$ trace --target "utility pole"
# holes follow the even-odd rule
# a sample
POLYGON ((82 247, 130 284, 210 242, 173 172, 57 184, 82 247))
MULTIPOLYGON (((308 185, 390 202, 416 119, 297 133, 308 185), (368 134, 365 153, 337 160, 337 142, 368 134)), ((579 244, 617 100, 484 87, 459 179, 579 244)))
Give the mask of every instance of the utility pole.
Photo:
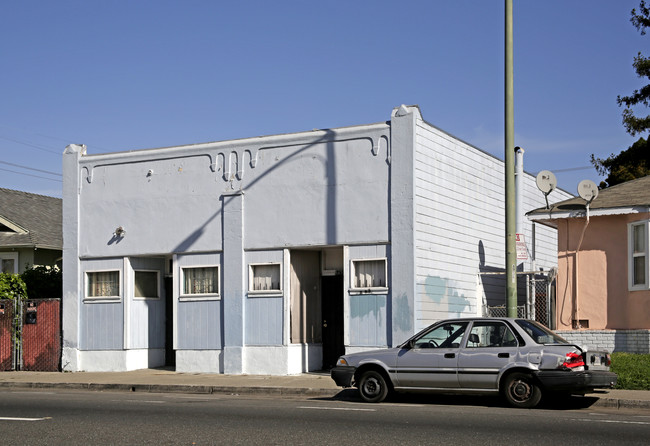
POLYGON ((512 0, 505 0, 505 205, 506 241, 505 245, 506 263, 506 305, 508 317, 517 317, 516 258, 516 242, 515 238, 516 224, 515 194, 514 143, 514 104, 513 65, 513 36, 512 13, 512 0))

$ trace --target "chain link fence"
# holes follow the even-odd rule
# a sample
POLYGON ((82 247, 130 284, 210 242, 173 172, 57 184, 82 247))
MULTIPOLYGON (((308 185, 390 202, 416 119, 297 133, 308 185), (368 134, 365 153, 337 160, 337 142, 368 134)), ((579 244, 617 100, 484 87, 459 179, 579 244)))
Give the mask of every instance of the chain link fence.
POLYGON ((0 371, 9 371, 15 369, 14 350, 14 316, 15 312, 13 300, 3 299, 0 302, 0 371))
POLYGON ((59 371, 61 358, 61 299, 32 299, 30 300, 0 300, 0 371, 22 370, 31 371, 59 371))
MULTIPOLYGON (((550 328, 555 329, 554 309, 555 305, 554 299, 555 281, 554 269, 548 272, 541 271, 517 273, 517 317, 533 319, 550 328)), ((505 303, 506 277, 505 272, 484 272, 479 274, 485 296, 484 315, 492 317, 507 317, 507 311, 505 303)))

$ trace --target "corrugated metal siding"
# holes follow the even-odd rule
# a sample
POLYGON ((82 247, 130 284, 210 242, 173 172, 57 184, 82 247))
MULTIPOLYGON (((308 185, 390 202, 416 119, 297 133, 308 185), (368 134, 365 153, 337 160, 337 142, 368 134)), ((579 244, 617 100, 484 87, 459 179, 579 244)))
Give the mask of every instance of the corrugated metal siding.
POLYGON ((87 303, 82 305, 80 311, 80 350, 123 350, 123 309, 122 302, 98 303, 87 303))
POLYGON ((387 295, 366 294, 350 296, 350 344, 356 346, 387 346, 387 295))
MULTIPOLYGON (((388 298, 387 294, 353 294, 349 296, 350 346, 375 346, 379 347, 386 346, 389 327, 387 323, 388 319, 387 302, 388 298)), ((385 245, 368 245, 366 246, 350 246, 348 253, 350 262, 354 260, 380 258, 388 257, 389 246, 385 245)), ((346 283, 344 288, 349 289, 350 284, 346 283)), ((390 261, 387 269, 390 271, 390 261)), ((349 269, 350 265, 345 266, 349 269)), ((389 290, 391 285, 389 281, 389 290)))
POLYGON ((222 308, 220 300, 213 300, 209 301, 178 302, 177 324, 178 330, 178 349, 188 349, 195 350, 208 349, 217 350, 222 348, 222 308))
POLYGON ((281 297, 261 297, 247 297, 245 310, 246 316, 245 339, 245 344, 250 345, 282 345, 283 323, 283 309, 284 299, 281 297))
POLYGON ((160 299, 156 300, 134 300, 131 305, 130 312, 131 327, 130 328, 130 343, 129 348, 164 348, 165 344, 165 320, 164 316, 165 306, 164 300, 160 299))
MULTIPOLYGON (((417 293, 416 304, 416 330, 442 318, 474 315, 479 312, 483 294, 478 275, 480 271, 503 270, 505 262, 504 245, 504 166, 503 162, 440 131, 423 121, 419 121, 416 130, 415 194, 416 266, 417 293)), ((556 237, 553 230, 538 225, 536 229, 538 265, 549 267, 556 264, 556 237)), ((545 204, 543 195, 534 193, 536 189, 534 176, 526 175, 524 181, 524 212, 545 204)), ((532 240, 532 227, 526 220, 524 231, 528 241, 532 240)))
MULTIPOLYGON (((164 287, 162 283, 164 272, 164 258, 130 258, 132 270, 155 270, 159 272, 159 282, 160 295, 158 299, 141 299, 131 296, 132 300, 130 307, 130 328, 129 332, 130 338, 129 348, 164 348, 165 344, 165 302, 164 287)), ((134 290, 133 285, 128 288, 134 290)))
MULTIPOLYGON (((176 316, 177 322, 177 349, 221 349, 223 345, 223 300, 214 298, 213 300, 179 301, 177 306, 178 312, 176 316)), ((211 265, 220 265, 220 288, 223 298, 224 283, 222 259, 222 253, 205 253, 203 254, 194 254, 178 255, 177 260, 177 268, 211 265)), ((176 273, 180 277, 180 269, 176 273)))
POLYGON ((85 260, 81 262, 82 287, 80 291, 82 302, 80 306, 80 330, 79 344, 81 350, 122 350, 124 346, 123 342, 124 324, 124 260, 120 258, 85 260), (86 272, 93 271, 106 271, 108 270, 118 270, 120 274, 120 301, 100 301, 84 300, 86 293, 86 272))
MULTIPOLYGON (((248 295, 245 302, 245 345, 283 345, 284 301, 289 284, 282 283, 283 296, 248 295)), ((268 251, 247 251, 245 255, 246 281, 244 286, 248 287, 249 281, 249 265, 253 263, 278 263, 283 266, 284 254, 283 250, 270 250, 268 251)), ((280 280, 284 280, 283 272, 280 280)))

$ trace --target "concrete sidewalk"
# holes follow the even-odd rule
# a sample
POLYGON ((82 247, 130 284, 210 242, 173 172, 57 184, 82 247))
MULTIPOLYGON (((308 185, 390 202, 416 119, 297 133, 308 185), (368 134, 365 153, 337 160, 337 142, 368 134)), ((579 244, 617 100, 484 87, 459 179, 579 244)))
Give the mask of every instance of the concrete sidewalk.
MULTIPOLYGON (((283 396, 336 397, 343 389, 335 385, 328 372, 319 372, 285 376, 201 374, 175 372, 169 369, 144 369, 127 372, 80 372, 72 373, 50 372, 0 372, 0 390, 21 388, 42 389, 52 388, 102 391, 108 390, 163 393, 167 392, 205 394, 237 394, 283 396)), ((650 409, 650 391, 614 390, 594 392, 586 396, 597 399, 593 405, 617 408, 627 408, 650 409)))

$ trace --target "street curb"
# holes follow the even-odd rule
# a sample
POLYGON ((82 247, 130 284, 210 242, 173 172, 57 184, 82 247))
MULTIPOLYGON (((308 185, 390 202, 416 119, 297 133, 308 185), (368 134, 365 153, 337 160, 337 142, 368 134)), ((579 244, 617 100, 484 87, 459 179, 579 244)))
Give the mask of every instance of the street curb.
POLYGON ((172 393, 205 394, 253 395, 262 395, 284 397, 306 396, 313 397, 333 397, 340 393, 339 389, 296 388, 270 387, 216 386, 192 385, 166 385, 95 383, 53 383, 31 382, 0 382, 0 389, 12 388, 33 389, 57 389, 103 391, 115 391, 149 393, 172 393))
POLYGON ((592 406, 606 407, 620 409, 650 409, 650 401, 636 400, 615 399, 611 398, 604 398, 598 397, 598 400, 592 406))
MULTIPOLYGON (((0 382, 0 389, 14 388, 19 389, 57 389, 99 391, 113 391, 147 393, 172 393, 205 394, 248 395, 284 397, 296 397, 305 396, 315 398, 336 398, 344 389, 295 388, 291 387, 270 387, 228 386, 185 385, 163 384, 149 384, 85 383, 56 383, 34 382, 0 382)), ((611 398, 589 395, 597 400, 591 406, 619 409, 650 409, 650 401, 611 398)))

